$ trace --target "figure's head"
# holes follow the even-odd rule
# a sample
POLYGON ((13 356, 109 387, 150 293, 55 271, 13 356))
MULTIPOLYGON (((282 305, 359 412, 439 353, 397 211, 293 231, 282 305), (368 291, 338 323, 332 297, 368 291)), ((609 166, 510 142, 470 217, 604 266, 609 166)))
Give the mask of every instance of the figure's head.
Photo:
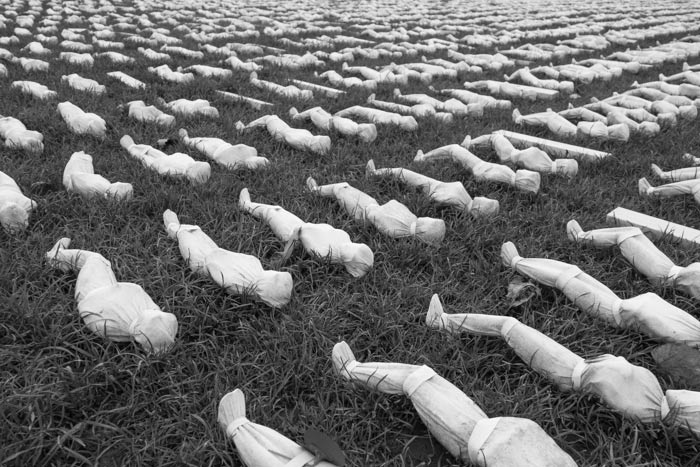
POLYGON ((11 234, 17 233, 26 229, 28 225, 28 212, 15 203, 9 202, 0 206, 0 223, 5 230, 7 232, 11 234))
POLYGON ((678 272, 674 280, 675 286, 692 297, 698 299, 700 298, 700 263, 692 263, 678 272))
POLYGON ((573 159, 558 159, 553 162, 553 172, 557 174, 563 175, 568 177, 572 177, 576 175, 578 171, 578 162, 573 159))
POLYGON ((484 197, 477 197, 473 199, 471 207, 471 211, 472 216, 477 218, 482 217, 492 217, 498 214, 500 207, 498 200, 491 199, 484 197))
POLYGON ((142 346, 149 352, 156 353, 161 353, 170 349, 174 343, 174 339, 177 332, 178 326, 177 318, 173 314, 164 312, 157 309, 148 309, 142 311, 140 316, 132 326, 134 340, 142 346))
POLYGON ((515 186, 520 190, 533 193, 537 193, 539 191, 541 180, 540 174, 536 172, 531 171, 522 169, 517 171, 515 175, 515 186))
POLYGON ((186 171, 186 175, 189 180, 193 184, 197 185, 206 183, 209 179, 211 175, 211 166, 206 162, 201 161, 197 161, 189 167, 186 171))
POLYGON ((352 243, 347 243, 340 245, 341 258, 346 269, 353 277, 361 277, 365 275, 373 265, 374 257, 372 250, 366 244, 352 243))
POLYGON ((608 138, 612 140, 621 141, 625 142, 629 140, 630 135, 630 131, 629 127, 625 124, 621 124, 611 125, 607 127, 608 134, 608 138))
POLYGON ((693 120, 697 117, 698 113, 697 107, 693 105, 683 105, 679 107, 679 116, 684 119, 689 120, 693 120))
POLYGON ((265 303, 272 307, 277 308, 281 307, 287 304, 290 300, 293 287, 293 280, 291 274, 287 272, 273 271, 264 271, 256 283, 255 290, 257 296, 265 303))
POLYGON ((418 124, 414 117, 410 116, 403 116, 400 120, 399 126, 404 130, 409 131, 414 131, 418 129, 418 124))
POLYGON ((427 243, 435 245, 441 243, 444 238, 446 229, 445 220, 427 217, 421 217, 417 219, 415 233, 416 237, 427 243))
POLYGON ((358 137, 364 142, 369 143, 374 141, 377 137, 377 130, 375 124, 358 124, 358 137))

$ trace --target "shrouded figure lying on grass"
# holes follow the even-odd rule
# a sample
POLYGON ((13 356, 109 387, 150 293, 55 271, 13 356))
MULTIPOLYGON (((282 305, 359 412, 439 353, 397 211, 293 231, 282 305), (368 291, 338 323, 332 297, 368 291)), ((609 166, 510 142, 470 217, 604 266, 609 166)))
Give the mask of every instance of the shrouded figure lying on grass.
POLYGON ((74 104, 66 101, 58 104, 58 111, 72 133, 80 135, 87 134, 98 137, 104 137, 106 133, 106 121, 99 116, 93 113, 87 113, 74 104))
POLYGON ((450 96, 459 100, 468 105, 471 104, 480 104, 489 109, 508 110, 512 109, 512 104, 510 100, 497 99, 491 96, 487 96, 462 89, 446 89, 438 90, 430 86, 430 90, 439 94, 450 96))
POLYGON ((49 266, 65 272, 73 271, 78 273, 75 293, 79 314, 89 329, 95 333, 116 342, 135 341, 148 351, 157 353, 166 351, 173 345, 178 326, 175 315, 164 312, 138 284, 124 282, 118 282, 111 268, 111 263, 101 255, 91 251, 75 249, 68 249, 72 240, 62 237, 46 255, 49 266))
POLYGON ((630 363, 623 357, 606 354, 585 360, 552 339, 512 317, 504 316, 466 313, 460 314, 444 314, 438 295, 433 295, 426 319, 426 325, 456 334, 465 333, 501 337, 529 367, 552 382, 562 391, 578 391, 597 395, 609 407, 627 417, 646 423, 664 422, 683 429, 689 429, 696 434, 700 433, 700 417, 697 412, 700 407, 700 393, 682 390, 669 390, 664 393, 656 377, 647 369, 630 363))
POLYGON ((93 161, 92 156, 82 151, 72 154, 64 169, 63 176, 63 184, 68 192, 76 193, 87 199, 97 196, 120 201, 129 201, 133 196, 133 186, 129 183, 118 182, 112 183, 104 177, 94 173, 93 161))
POLYGON ((545 112, 540 112, 527 115, 521 115, 518 109, 514 109, 512 117, 514 122, 518 125, 545 126, 553 133, 558 136, 565 138, 575 138, 578 134, 610 140, 625 141, 629 140, 630 131, 629 127, 623 124, 619 124, 608 126, 600 121, 594 122, 582 121, 576 125, 557 113, 548 108, 545 112))
POLYGON ((12 177, 0 171, 0 223, 5 231, 9 233, 16 233, 25 229, 28 225, 28 220, 30 212, 37 206, 36 202, 23 195, 19 187, 12 177))
POLYGON ((552 99, 557 96, 560 92, 551 90, 524 85, 519 85, 511 83, 492 80, 480 80, 482 81, 465 82, 464 87, 468 90, 483 91, 487 91, 492 94, 503 96, 510 98, 524 99, 530 101, 534 101, 538 99, 552 99))
POLYGON ((386 168, 376 169, 374 161, 370 160, 367 164, 366 171, 367 176, 391 177, 413 187, 418 188, 439 205, 452 206, 470 213, 474 218, 495 216, 499 210, 499 201, 483 197, 472 198, 466 190, 463 184, 459 181, 451 182, 443 182, 404 168, 386 168))
POLYGON ((157 103, 175 113, 184 117, 193 117, 200 116, 212 118, 219 118, 219 113, 215 107, 211 106, 208 100, 202 99, 189 100, 183 98, 167 102, 160 97, 156 99, 157 103))
POLYGON ((309 151, 317 154, 324 155, 330 151, 331 143, 330 137, 326 135, 313 135, 309 130, 292 128, 285 122, 276 115, 265 115, 245 125, 240 121, 236 123, 236 130, 241 131, 258 127, 265 127, 272 137, 279 141, 283 141, 288 145, 296 149, 303 151, 309 151))
POLYGON ((361 141, 369 143, 375 140, 377 136, 377 132, 376 125, 372 123, 363 123, 359 124, 348 118, 338 116, 334 116, 324 110, 320 107, 314 107, 299 113, 296 108, 293 107, 288 111, 293 121, 300 121, 310 120, 318 128, 324 131, 336 131, 345 136, 357 136, 361 141))
POLYGON ((548 173, 552 173, 572 177, 576 175, 578 171, 578 162, 573 159, 560 159, 554 160, 544 151, 534 146, 520 150, 516 149, 510 141, 505 136, 495 133, 494 134, 486 135, 472 139, 468 137, 463 141, 462 145, 468 148, 486 144, 492 146, 500 160, 505 163, 511 163, 519 167, 537 172, 548 173))
POLYGON ((700 178, 700 167, 689 167, 667 171, 663 171, 657 164, 651 164, 651 168, 653 173, 662 180, 667 182, 682 181, 692 180, 700 178))
POLYGON ((268 427, 251 422, 246 416, 245 396, 239 388, 223 396, 219 404, 217 418, 220 426, 234 442, 240 458, 247 467, 302 467, 306 466, 323 467, 337 467, 333 463, 325 461, 319 461, 316 455, 278 432, 268 427))
POLYGON ((646 196, 662 198, 666 198, 687 195, 692 195, 696 202, 700 204, 700 179, 690 179, 666 184, 654 187, 649 182, 646 178, 641 178, 638 183, 639 193, 642 196, 646 196))
POLYGON ((281 97, 290 99, 307 100, 311 100, 314 96, 312 90, 303 90, 293 85, 284 86, 273 82, 258 79, 258 75, 255 71, 250 74, 250 83, 254 86, 271 92, 281 97))
POLYGON ((345 62, 342 63, 342 71, 354 74, 358 74, 369 80, 375 81, 378 83, 385 83, 403 85, 408 84, 408 75, 396 74, 389 69, 386 69, 379 71, 373 69, 365 66, 350 66, 345 62))
POLYGON ((106 91, 106 87, 100 84, 96 81, 88 78, 86 78, 74 73, 69 75, 63 75, 60 81, 65 83, 73 89, 77 91, 87 92, 95 94, 104 94, 106 91))
POLYGON ((674 85, 663 81, 652 81, 643 83, 641 86, 657 89, 668 94, 673 95, 685 96, 692 99, 700 98, 700 86, 687 83, 683 83, 678 85, 674 85))
POLYGON ((175 122, 175 117, 164 112, 152 105, 146 105, 144 101, 141 100, 131 101, 124 105, 128 108, 128 116, 140 122, 151 123, 166 126, 172 126, 175 122))
POLYGON ((28 130, 21 121, 13 117, 0 117, 0 137, 4 139, 4 143, 6 147, 16 149, 21 149, 25 151, 41 153, 44 149, 42 133, 32 130, 28 130))
POLYGON ((332 354, 333 365, 338 373, 347 380, 370 389, 389 394, 403 394, 410 399, 419 416, 430 432, 455 458, 482 467, 571 467, 577 464, 547 434, 543 429, 532 420, 514 417, 488 417, 477 404, 450 382, 438 375, 430 367, 409 364, 376 362, 358 362, 347 343, 343 341, 334 346, 332 354))
POLYGON ((679 109, 683 109, 682 112, 685 118, 691 120, 697 118, 697 107, 700 103, 697 99, 692 99, 688 97, 679 95, 672 95, 651 87, 646 87, 635 82, 632 89, 626 91, 625 94, 635 96, 641 97, 650 101, 660 101, 667 102, 675 106, 679 109), (695 106, 695 110, 691 109, 695 106))
POLYGON ((416 131, 418 128, 418 124, 414 117, 401 115, 397 113, 355 105, 335 113, 336 116, 345 117, 355 117, 367 120, 378 125, 393 125, 407 131, 416 131))
POLYGON ((172 210, 166 210, 163 214, 164 225, 167 233, 170 238, 177 240, 181 255, 193 272, 204 276, 208 276, 220 286, 233 295, 249 295, 273 307, 282 307, 289 302, 293 286, 292 276, 287 272, 271 271, 264 270, 260 262, 256 257, 219 248, 213 240, 203 232, 199 226, 180 224, 178 217, 172 210))
POLYGON ((653 338, 666 342, 683 344, 693 347, 700 347, 700 322, 688 313, 667 302, 654 293, 647 293, 631 298, 622 300, 607 287, 575 266, 564 262, 542 258, 524 258, 519 255, 514 243, 508 242, 502 245, 501 256, 504 266, 511 268, 522 274, 547 286, 559 289, 581 310, 605 321, 610 325, 624 329, 635 329, 653 338))
POLYGON ((460 100, 455 98, 451 98, 444 102, 425 94, 402 94, 399 88, 393 89, 393 96, 401 101, 415 105, 426 105, 435 109, 435 111, 446 112, 454 115, 465 116, 479 117, 483 116, 485 105, 481 103, 474 103, 466 104, 460 100))
POLYGON ((538 193, 540 186, 541 178, 539 173, 528 170, 522 170, 514 171, 510 168, 504 165, 484 161, 463 147, 457 144, 453 144, 445 146, 424 153, 419 149, 413 161, 424 161, 445 159, 449 159, 459 164, 472 173, 476 180, 481 181, 492 181, 507 184, 525 192, 538 193))
POLYGON ((252 202, 248 191, 245 187, 240 193, 239 202, 240 209, 265 222, 279 239, 287 244, 283 254, 284 258, 290 256, 296 243, 300 242, 308 254, 321 258, 327 258, 332 264, 342 264, 353 277, 363 277, 373 265, 374 258, 372 250, 365 244, 352 242, 349 235, 344 231, 325 224, 306 223, 293 214, 278 206, 252 202))
POLYGON ((49 89, 48 87, 39 83, 32 81, 15 81, 11 83, 11 88, 19 89, 23 93, 31 95, 36 98, 44 100, 47 99, 51 99, 57 97, 57 92, 49 89))
POLYGON ((554 90, 569 94, 574 93, 574 83, 570 81, 560 81, 553 79, 541 79, 533 75, 528 67, 524 67, 514 72, 509 76, 506 74, 503 78, 508 81, 518 80, 527 85, 541 88, 554 90))
POLYGON ((207 162, 197 161, 187 154, 181 153, 176 153, 168 155, 146 144, 135 144, 133 140, 129 135, 125 135, 120 140, 121 146, 128 151, 130 155, 141 162, 145 167, 162 175, 177 178, 185 178, 191 183, 196 185, 206 183, 210 177, 211 173, 211 167, 207 162))
POLYGON ((365 80, 355 77, 344 77, 335 71, 333 70, 329 70, 320 74, 319 77, 324 78, 331 84, 335 86, 342 86, 347 88, 358 87, 372 91, 376 90, 378 86, 378 82, 375 80, 365 80))
POLYGON ((570 240, 595 246, 601 248, 619 247, 621 253, 639 272, 645 276, 656 286, 669 286, 680 290, 696 299, 700 299, 700 263, 693 263, 685 267, 678 266, 654 245, 648 237, 637 227, 615 227, 583 231, 577 221, 573 220, 567 224, 567 233, 570 240))
POLYGON ((388 111, 420 118, 434 118, 442 123, 451 123, 454 118, 451 113, 441 112, 437 112, 433 106, 426 104, 417 104, 409 106, 392 102, 376 100, 375 94, 371 94, 367 99, 367 103, 373 105, 378 108, 388 111))
POLYGON ((372 197, 344 182, 319 186, 313 178, 309 177, 307 181, 307 186, 311 192, 320 196, 335 198, 348 214, 358 220, 367 220, 377 228, 383 234, 393 238, 415 237, 429 244, 440 244, 444 238, 445 232, 445 224, 443 220, 426 217, 417 217, 404 205, 395 200, 391 200, 385 204, 381 205, 372 197))
POLYGON ((243 144, 233 145, 221 139, 212 137, 198 137, 190 138, 186 129, 180 129, 178 135, 181 141, 191 149, 195 149, 206 155, 210 159, 232 170, 243 168, 254 169, 267 166, 270 162, 267 158, 258 156, 256 148, 243 144))
MULTIPOLYGON (((661 127, 657 122, 657 118, 648 112, 642 109, 628 109, 611 105, 605 102, 597 102, 592 104, 588 104, 584 107, 566 109, 567 117, 570 115, 576 118, 576 112, 582 116, 585 114, 591 116, 585 111, 591 111, 597 114, 600 112, 605 115, 605 123, 609 125, 623 124, 627 126, 631 132, 638 133, 647 136, 652 136, 660 133, 661 127)), ((565 113, 559 112, 563 115, 565 113)))

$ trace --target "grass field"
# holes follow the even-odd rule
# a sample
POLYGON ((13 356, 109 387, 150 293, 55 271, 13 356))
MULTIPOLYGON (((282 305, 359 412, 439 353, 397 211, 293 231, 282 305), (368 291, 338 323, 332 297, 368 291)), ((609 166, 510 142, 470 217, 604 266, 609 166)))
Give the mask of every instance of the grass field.
MULTIPOLYGON (((355 388, 336 374, 329 359, 335 342, 347 341, 359 360, 426 364, 465 392, 490 416, 508 415, 531 418, 542 426, 581 466, 699 466, 698 439, 684 431, 627 420, 589 395, 562 392, 527 367, 499 338, 453 336, 426 327, 425 315, 432 294, 439 294, 447 311, 512 315, 586 358, 606 353, 619 355, 658 374, 663 388, 690 389, 664 375, 650 356, 657 343, 636 332, 616 330, 581 312, 559 292, 545 288, 528 303, 510 309, 505 296, 513 274, 500 265, 500 246, 513 240, 524 257, 546 257, 576 264, 625 299, 651 290, 697 317, 698 303, 671 290, 655 288, 617 253, 575 245, 566 239, 565 224, 576 218, 585 230, 604 226, 605 214, 619 205, 693 227, 700 227, 700 211, 691 197, 660 201, 638 197, 637 182, 655 162, 665 169, 684 167, 683 152, 700 153, 700 122, 683 122, 653 138, 633 137, 628 144, 579 140, 574 143, 611 152, 614 156, 596 165, 584 164, 573 180, 543 174, 541 193, 531 196, 501 185, 475 182, 463 169, 451 163, 413 163, 414 154, 504 128, 548 137, 547 133, 515 127, 507 111, 491 111, 482 118, 458 118, 448 125, 422 119, 416 133, 379 126, 379 138, 370 145, 332 134, 333 150, 323 157, 290 149, 260 129, 238 134, 233 124, 253 120, 264 113, 220 99, 214 90, 230 91, 276 103, 272 111, 286 120, 289 107, 306 108, 304 104, 261 93, 239 72, 230 80, 199 79, 189 86, 159 82, 145 67, 156 64, 143 59, 118 69, 148 84, 147 90, 134 91, 104 76, 117 67, 101 58, 89 70, 59 62, 55 45, 49 73, 25 73, 17 64, 7 63, 9 77, 0 79, 0 114, 15 117, 45 136, 43 155, 0 148, 0 169, 11 176, 38 205, 25 232, 12 236, 0 232, 0 464, 9 466, 126 465, 241 465, 234 446, 216 423, 217 405, 224 394, 238 387, 246 393, 248 418, 300 442, 308 427, 317 427, 338 440, 352 466, 451 466, 459 463, 431 438, 408 399, 355 388), (190 272, 162 225, 163 210, 175 210, 183 223, 199 225, 221 248, 255 255, 270 269, 283 247, 268 227, 237 209, 238 193, 247 186, 254 201, 278 204, 307 221, 330 223, 373 248, 375 267, 363 278, 353 279, 341 268, 297 251, 281 269, 292 273, 295 285, 291 304, 279 310, 230 294, 190 272), (75 275, 50 269, 43 257, 59 237, 71 237, 74 247, 97 251, 111 261, 118 280, 139 283, 161 308, 178 316, 179 330, 174 348, 167 354, 151 357, 135 344, 114 344, 88 332, 78 316, 74 299, 75 275), (198 187, 150 173, 118 146, 123 134, 150 145, 167 136, 177 139, 177 128, 186 128, 192 136, 211 136, 252 145, 272 162, 267 170, 231 172, 215 165, 210 182, 198 187), (445 219, 448 234, 440 247, 384 237, 371 226, 355 222, 331 200, 310 196, 303 181, 311 175, 320 183, 347 181, 382 202, 398 199, 418 215, 445 219), (501 202, 499 216, 475 221, 467 214, 435 207, 427 198, 397 182, 364 177, 364 167, 370 158, 380 167, 406 167, 444 181, 461 180, 472 196, 488 196, 501 202), (63 190, 61 176, 69 156, 79 150, 93 155, 96 174, 134 184, 135 198, 125 205, 98 199, 86 201, 63 190), (208 98, 221 114, 219 119, 180 119, 169 131, 132 121, 116 106, 138 98, 154 104, 156 98, 208 98), (56 103, 68 100, 108 122, 106 139, 72 135, 56 112, 56 103), (9 88, 11 80, 35 80, 59 92, 59 101, 38 101, 9 88), (103 97, 76 92, 61 82, 60 76, 76 72, 108 86, 103 97)), ((679 63, 604 83, 579 86, 580 102, 628 89, 631 83, 681 71, 679 63)), ((312 103, 332 112, 364 102, 369 93, 355 89, 336 101, 318 95, 312 103)), ((258 77, 283 84, 291 77, 316 82, 311 68, 294 71, 265 66, 258 77)), ((656 244, 680 265, 699 260, 698 248, 686 248, 666 238, 656 244)), ((568 98, 550 102, 513 102, 524 114, 547 108, 565 109, 568 98)), ((435 88, 459 87, 463 81, 503 77, 488 73, 434 81, 435 88)), ((200 60, 176 58, 172 65, 217 64, 215 56, 200 60)), ((380 85, 376 99, 391 100, 392 86, 380 85)), ((402 92, 428 92, 425 85, 412 81, 402 92)), ((262 35, 256 42, 280 47, 276 39, 262 35)), ((205 160, 179 143, 171 149, 205 160)), ((30 37, 6 48, 16 55, 30 37)), ((476 152, 486 160, 498 160, 489 150, 476 152)), ((355 64, 379 66, 385 61, 360 60, 355 64)), ((123 52, 139 58, 134 44, 123 52)), ((659 38, 664 43, 683 35, 659 38)), ((196 50, 194 41, 182 45, 196 50)))

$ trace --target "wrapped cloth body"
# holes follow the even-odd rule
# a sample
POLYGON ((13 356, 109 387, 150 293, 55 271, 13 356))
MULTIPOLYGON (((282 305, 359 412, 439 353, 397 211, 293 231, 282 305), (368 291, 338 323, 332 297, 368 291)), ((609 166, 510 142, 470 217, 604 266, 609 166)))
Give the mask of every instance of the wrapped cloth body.
POLYGON ((49 89, 48 87, 39 83, 32 81, 14 81, 11 85, 12 88, 15 88, 26 94, 32 95, 33 97, 44 100, 53 98, 57 97, 57 92, 49 89))
POLYGON ((185 129, 180 129, 178 134, 182 142, 189 147, 197 150, 203 153, 210 159, 229 169, 234 170, 242 168, 255 169, 267 166, 270 162, 267 158, 259 156, 256 148, 243 144, 233 145, 221 139, 212 137, 198 137, 190 138, 185 129))
POLYGON ((466 332, 471 334, 501 337, 528 366, 555 384, 560 390, 569 391, 574 390, 597 395, 611 408, 630 418, 639 419, 643 424, 662 420, 662 406, 665 402, 664 395, 657 379, 649 370, 631 364, 622 357, 604 355, 591 359, 585 360, 550 338, 512 317, 466 313, 458 314, 444 314, 438 295, 433 295, 426 320, 429 326, 450 331, 457 334, 466 332))
POLYGON ((336 131, 345 136, 355 136, 364 142, 368 143, 374 141, 377 136, 377 130, 375 124, 371 123, 365 123, 359 124, 348 118, 338 116, 334 116, 324 110, 320 107, 314 107, 302 112, 298 112, 295 108, 290 108, 290 115, 293 120, 309 120, 318 128, 324 131, 336 131))
POLYGON ((617 246, 622 254, 639 272, 645 276, 656 286, 668 286, 676 288, 696 299, 700 299, 700 263, 693 263, 685 267, 676 266, 671 259, 658 249, 648 237, 637 227, 615 227, 583 231, 577 221, 573 220, 567 224, 567 231, 569 238, 573 241, 591 245, 601 248, 609 248, 617 246))
POLYGON ((420 150, 416 154, 414 161, 449 159, 461 165, 472 173, 476 180, 483 181, 490 181, 503 183, 514 187, 522 191, 533 193, 537 193, 539 191, 541 179, 539 173, 528 170, 522 170, 514 171, 510 168, 504 165, 484 161, 463 147, 457 144, 453 144, 444 146, 425 153, 420 150))
POLYGON ((447 89, 437 90, 431 87, 432 90, 441 94, 450 96, 459 100, 468 105, 471 104, 478 104, 487 109, 505 110, 509 110, 513 107, 511 101, 507 100, 497 99, 491 96, 488 96, 461 89, 447 89))
POLYGON ((118 182, 112 183, 104 177, 94 173, 92 156, 82 151, 72 154, 64 169, 63 176, 63 184, 67 191, 77 193, 83 197, 89 199, 96 196, 123 201, 130 200, 133 196, 133 186, 129 183, 118 182))
POLYGON ((94 113, 87 113, 75 105, 67 101, 58 104, 58 112, 64 120, 69 128, 73 133, 81 135, 86 134, 98 137, 104 137, 106 133, 106 121, 94 113))
POLYGON ((191 117, 200 116, 212 118, 219 118, 219 112, 215 107, 211 106, 208 100, 202 99, 189 100, 184 98, 175 100, 166 103, 162 98, 158 98, 157 100, 159 104, 165 107, 174 113, 186 117, 191 117))
POLYGON ((77 74, 72 74, 68 75, 63 75, 60 80, 75 90, 97 94, 104 94, 106 91, 106 87, 91 79, 85 78, 77 74))
POLYGON ((68 249, 71 239, 63 238, 45 255, 50 266, 66 272, 73 271, 78 273, 75 295, 80 316, 90 331, 113 341, 122 342, 134 340, 150 352, 160 353, 166 351, 173 345, 178 326, 177 319, 173 314, 164 312, 138 284, 124 282, 118 282, 111 268, 111 264, 100 254, 86 250, 68 249))
POLYGON ((313 135, 309 130, 292 128, 276 115, 266 115, 245 125, 241 122, 236 123, 236 128, 240 131, 246 129, 258 127, 265 127, 272 137, 279 141, 283 141, 288 145, 296 149, 304 151, 309 151, 317 154, 324 155, 330 151, 331 143, 330 137, 323 135, 313 135))
POLYGON ((228 292, 235 295, 247 294, 273 307, 282 307, 289 302, 293 286, 292 276, 288 272, 270 271, 264 270, 259 260, 253 256, 222 249, 196 225, 182 225, 174 212, 167 210, 163 215, 166 232, 170 238, 177 240, 181 255, 193 272, 209 277, 228 292))
POLYGON ((30 152, 42 153, 44 148, 43 141, 43 136, 40 132, 27 129, 21 121, 13 117, 0 117, 0 137, 4 139, 5 146, 9 148, 20 149, 30 152))
POLYGON ((141 122, 148 123, 153 123, 164 126, 172 126, 175 122, 175 116, 167 114, 152 105, 146 105, 144 101, 140 100, 136 100, 127 103, 129 117, 141 122))
POLYGON ((431 434, 456 458, 483 467, 509 467, 514 465, 536 467, 569 467, 577 465, 535 422, 527 419, 508 417, 489 418, 476 403, 451 383, 435 373, 430 367, 397 363, 370 362, 362 363, 357 361, 349 347, 344 341, 334 345, 332 358, 336 371, 348 381, 388 394, 402 394, 408 397, 431 434))
POLYGON ((313 99, 313 92, 310 90, 303 90, 293 85, 284 86, 273 82, 258 79, 256 71, 250 74, 250 83, 254 86, 271 92, 281 97, 289 99, 308 100, 313 99))
POLYGON ((414 117, 401 115, 397 113, 355 105, 347 108, 335 113, 336 116, 345 117, 355 117, 364 119, 378 125, 393 125, 407 131, 416 131, 418 128, 418 124, 414 117))
POLYGON ((575 266, 559 261, 541 258, 522 258, 515 247, 510 241, 502 245, 501 256, 504 265, 513 269, 522 274, 547 286, 559 289, 583 311, 604 320, 613 326, 624 329, 635 329, 653 338, 666 342, 684 344, 694 347, 700 347, 700 322, 688 313, 667 302, 654 293, 647 293, 631 298, 622 300, 607 287, 575 266))
POLYGON ((120 143, 124 149, 128 151, 130 155, 141 162, 145 167, 162 175, 177 178, 185 178, 191 183, 196 185, 206 183, 210 177, 211 173, 211 168, 209 164, 205 162, 195 160, 187 154, 181 153, 176 153, 168 155, 146 144, 135 144, 133 140, 130 136, 126 135, 121 138, 120 143))
POLYGON ((244 394, 239 388, 223 396, 219 404, 217 417, 219 424, 229 438, 233 440, 241 460, 247 467, 300 467, 311 465, 318 467, 337 467, 336 465, 326 461, 314 462, 316 455, 271 428, 251 422, 246 418, 244 394))
POLYGON ((336 199, 348 214, 358 220, 367 220, 385 235, 393 238, 414 237, 431 244, 438 244, 443 240, 445 232, 445 225, 444 220, 424 217, 418 218, 404 205, 395 200, 391 200, 381 206, 374 198, 351 186, 346 182, 318 186, 313 178, 309 178, 306 183, 312 192, 319 195, 336 199))
POLYGON ((248 190, 244 188, 241 192, 239 200, 239 208, 268 224, 278 238, 287 244, 285 255, 290 254, 296 242, 300 243, 309 254, 322 258, 327 258, 331 263, 342 264, 353 277, 363 277, 373 265, 374 257, 372 250, 365 244, 352 242, 349 235, 344 231, 325 224, 306 223, 293 214, 278 206, 252 202, 248 190))
POLYGON ((36 202, 23 195, 19 187, 13 178, 6 174, 0 171, 0 224, 5 231, 9 233, 15 233, 23 230, 27 228, 29 215, 32 210, 37 206, 36 202))
POLYGON ((558 136, 565 138, 575 138, 578 133, 577 126, 572 123, 565 118, 550 109, 544 112, 535 113, 527 115, 521 115, 518 109, 514 109, 512 115, 514 123, 518 125, 524 125, 546 127, 553 133, 558 136))
POLYGON ((373 94, 368 97, 367 102, 368 103, 380 109, 391 112, 395 112, 399 114, 412 116, 418 118, 433 118, 442 123, 452 123, 454 118, 451 113, 442 112, 438 112, 433 105, 422 103, 411 105, 398 104, 398 103, 377 100, 374 94, 373 94))
POLYGON ((463 184, 459 181, 451 182, 443 182, 404 168, 388 168, 376 169, 373 160, 369 160, 365 171, 368 176, 390 177, 398 180, 410 186, 418 188, 439 205, 452 206, 470 213, 474 218, 495 216, 499 210, 499 201, 483 197, 472 198, 466 190, 463 184))
POLYGON ((488 143, 492 146, 501 161, 505 163, 510 163, 528 170, 544 173, 552 173, 572 177, 576 175, 578 171, 578 162, 573 159, 560 159, 554 160, 544 151, 534 146, 524 149, 518 150, 513 145, 506 137, 497 133, 480 137, 470 141, 468 147, 477 146, 481 144, 488 143))

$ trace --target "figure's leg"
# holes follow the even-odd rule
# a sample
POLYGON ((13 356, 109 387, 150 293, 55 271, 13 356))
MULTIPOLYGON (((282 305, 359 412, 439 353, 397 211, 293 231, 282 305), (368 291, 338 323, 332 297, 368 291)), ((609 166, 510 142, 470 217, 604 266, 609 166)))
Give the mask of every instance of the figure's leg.
POLYGON ((617 245, 624 239, 634 235, 642 234, 641 230, 637 227, 618 227, 597 229, 584 232, 576 220, 572 220, 567 223, 567 234, 570 240, 587 244, 602 248, 609 248, 617 245))
POLYGON ((640 195, 644 196, 671 197, 690 194, 695 195, 696 191, 700 188, 700 179, 688 180, 676 182, 654 187, 648 182, 646 178, 639 179, 639 191, 640 195))
POLYGON ((670 182, 692 180, 700 178, 700 167, 692 167, 677 169, 669 171, 662 171, 659 166, 655 164, 651 164, 651 168, 654 174, 665 181, 672 181, 670 182))

